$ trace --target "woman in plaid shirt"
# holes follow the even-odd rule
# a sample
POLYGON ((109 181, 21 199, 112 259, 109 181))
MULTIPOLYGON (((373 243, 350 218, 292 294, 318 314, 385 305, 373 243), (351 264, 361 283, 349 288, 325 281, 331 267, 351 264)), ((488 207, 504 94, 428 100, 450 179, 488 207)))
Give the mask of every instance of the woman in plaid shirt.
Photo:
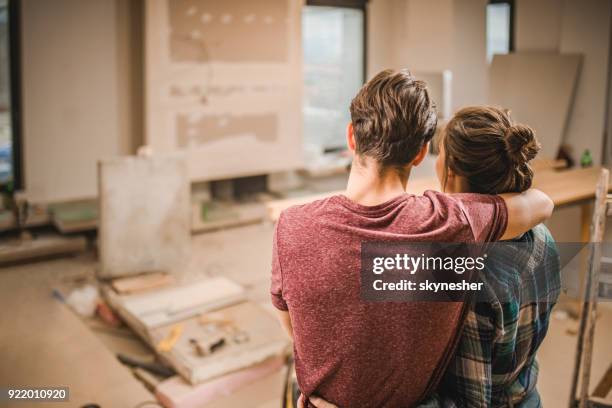
MULTIPOLYGON (((486 302, 479 299, 473 304, 464 324, 463 332, 455 354, 438 389, 438 404, 451 407, 540 407, 541 403, 536 387, 538 367, 535 355, 547 332, 550 314, 560 292, 560 269, 558 252, 551 234, 545 226, 539 225, 514 240, 512 244, 506 244, 502 252, 506 256, 496 256, 483 277, 488 283, 489 295, 486 302)), ((493 107, 478 106, 461 109, 448 123, 442 136, 436 170, 446 192, 473 192, 491 194, 526 191, 532 184, 533 172, 528 163, 536 156, 540 147, 531 128, 513 122, 507 111, 493 107)))

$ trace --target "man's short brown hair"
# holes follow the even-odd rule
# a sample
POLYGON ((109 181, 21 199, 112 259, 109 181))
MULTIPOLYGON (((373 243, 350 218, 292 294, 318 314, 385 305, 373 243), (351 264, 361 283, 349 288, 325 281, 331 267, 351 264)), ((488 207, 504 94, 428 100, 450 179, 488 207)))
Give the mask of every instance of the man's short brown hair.
POLYGON ((362 87, 351 103, 350 110, 356 145, 357 154, 370 157, 377 161, 381 171, 392 169, 400 170, 412 161, 424 145, 432 139, 437 125, 437 115, 434 103, 430 97, 425 82, 417 80, 407 69, 399 70, 385 70, 379 73, 362 87))

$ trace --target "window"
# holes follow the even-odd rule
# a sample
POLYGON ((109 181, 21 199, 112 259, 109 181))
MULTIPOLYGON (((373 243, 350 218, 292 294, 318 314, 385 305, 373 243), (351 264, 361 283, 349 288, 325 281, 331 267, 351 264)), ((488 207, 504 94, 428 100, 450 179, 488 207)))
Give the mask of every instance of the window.
POLYGON ((304 79, 303 102, 303 113, 304 139, 307 150, 321 153, 336 150, 345 146, 345 137, 346 125, 350 122, 349 103, 364 82, 365 70, 365 3, 341 1, 308 1, 302 12, 303 72, 304 79))
POLYGON ((514 47, 513 42, 513 1, 507 1, 491 0, 487 7, 486 14, 486 30, 487 52, 487 59, 490 64, 494 54, 507 54, 512 51, 514 47))
POLYGON ((18 13, 19 7, 18 0, 0 0, 0 191, 7 191, 11 192, 21 188, 21 171, 20 114, 19 109, 20 105, 19 66, 19 17, 18 13))

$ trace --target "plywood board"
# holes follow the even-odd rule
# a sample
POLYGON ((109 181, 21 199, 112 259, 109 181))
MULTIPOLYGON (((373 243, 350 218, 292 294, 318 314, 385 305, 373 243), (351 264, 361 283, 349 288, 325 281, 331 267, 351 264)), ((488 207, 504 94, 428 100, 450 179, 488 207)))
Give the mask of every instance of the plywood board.
POLYGON ((212 0, 151 0, 146 3, 145 37, 146 43, 145 81, 147 88, 145 141, 157 152, 186 151, 191 181, 201 181, 266 173, 296 168, 301 164, 302 141, 301 134, 301 3, 290 0, 265 0, 254 2, 234 0, 221 2, 212 0))
POLYGON ((239 302, 245 300, 245 292, 243 287, 228 279, 221 277, 216 277, 179 285, 175 285, 149 292, 127 295, 118 294, 108 285, 103 285, 102 290, 111 307, 116 310, 125 322, 146 341, 155 346, 151 341, 151 330, 161 326, 172 324, 199 314, 239 302))
POLYGON ((190 229, 190 188, 185 157, 179 154, 171 154, 151 157, 127 157, 104 161, 99 164, 99 196, 100 218, 99 237, 100 277, 115 277, 141 273, 145 271, 162 270, 170 271, 179 270, 189 258, 191 242, 190 229))
POLYGON ((169 286, 175 283, 175 276, 164 272, 152 272, 139 275, 114 279, 111 283, 111 285, 116 292, 120 294, 126 294, 141 293, 169 286))
POLYGON ((510 109, 513 117, 517 121, 528 125, 535 129, 538 138, 542 145, 541 155, 546 158, 555 158, 565 134, 568 121, 568 115, 572 106, 575 87, 579 72, 581 57, 576 54, 562 54, 547 52, 537 52, 533 51, 494 56, 490 70, 489 103, 510 109))
MULTIPOLYGON (((182 377, 192 384, 200 383, 262 362, 272 357, 284 354, 289 344, 289 339, 273 316, 255 303, 251 302, 243 302, 211 313, 185 320, 180 323, 184 327, 182 335, 172 349, 168 352, 161 352, 160 357, 170 364, 182 377), (233 335, 228 336, 225 344, 212 354, 203 357, 198 355, 190 342, 191 339, 209 335, 207 327, 201 324, 203 318, 207 319, 227 321, 236 329, 243 340, 236 342, 233 335)), ((167 325, 154 330, 151 334, 154 344, 168 336, 174 325, 167 325)))

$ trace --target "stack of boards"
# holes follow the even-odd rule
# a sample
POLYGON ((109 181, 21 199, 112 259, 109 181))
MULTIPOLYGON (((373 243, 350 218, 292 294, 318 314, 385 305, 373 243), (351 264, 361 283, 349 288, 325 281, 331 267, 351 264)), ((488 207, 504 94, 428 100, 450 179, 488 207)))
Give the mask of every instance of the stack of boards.
POLYGON ((138 333, 155 350, 163 340, 171 337, 174 328, 180 325, 181 333, 171 350, 163 351, 158 350, 159 356, 187 381, 191 384, 198 384, 263 362, 272 357, 283 355, 289 342, 272 315, 257 304, 246 300, 244 288, 224 277, 215 277, 188 284, 175 285, 148 290, 143 293, 118 293, 111 284, 104 287, 103 292, 110 305, 134 331, 138 333), (215 352, 203 357, 197 354, 190 342, 191 338, 196 338, 203 334, 203 328, 200 322, 208 317, 229 321, 238 328, 248 340, 239 344, 230 342, 215 352))

